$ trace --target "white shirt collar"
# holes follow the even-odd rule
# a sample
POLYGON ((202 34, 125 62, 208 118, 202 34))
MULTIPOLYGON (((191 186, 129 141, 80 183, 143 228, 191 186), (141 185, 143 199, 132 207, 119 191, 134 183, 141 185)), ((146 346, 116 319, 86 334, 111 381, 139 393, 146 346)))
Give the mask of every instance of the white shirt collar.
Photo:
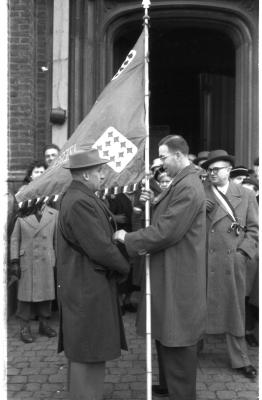
POLYGON ((225 195, 228 189, 229 185, 229 180, 226 185, 217 187, 217 189, 225 195))

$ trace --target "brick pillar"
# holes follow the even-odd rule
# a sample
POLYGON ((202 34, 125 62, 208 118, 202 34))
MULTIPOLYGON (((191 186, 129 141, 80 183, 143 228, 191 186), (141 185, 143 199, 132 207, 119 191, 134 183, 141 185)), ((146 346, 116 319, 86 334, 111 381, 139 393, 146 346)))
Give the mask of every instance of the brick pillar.
POLYGON ((8 140, 9 160, 8 159, 9 181, 15 190, 16 188, 16 182, 20 182, 25 172, 25 169, 32 159, 32 154, 34 154, 34 145, 35 141, 34 134, 35 130, 34 117, 34 88, 35 84, 34 75, 34 0, 9 0, 9 36, 8 40, 9 48, 9 106, 8 125, 9 131, 8 140))
POLYGON ((53 41, 53 0, 35 0, 35 24, 36 36, 35 47, 36 51, 35 58, 35 64, 36 84, 35 93, 36 97, 35 106, 35 119, 36 123, 35 138, 35 153, 37 159, 43 159, 43 154, 42 153, 44 145, 52 143, 52 125, 49 120, 52 106, 52 85, 53 57, 52 53, 53 41))
POLYGON ((52 64, 52 22, 53 0, 9 0, 9 36, 8 40, 9 60, 9 95, 8 148, 9 152, 8 171, 9 189, 16 191, 21 184, 28 166, 33 160, 42 158, 42 150, 44 145, 51 141, 51 126, 49 119, 51 106, 52 64))

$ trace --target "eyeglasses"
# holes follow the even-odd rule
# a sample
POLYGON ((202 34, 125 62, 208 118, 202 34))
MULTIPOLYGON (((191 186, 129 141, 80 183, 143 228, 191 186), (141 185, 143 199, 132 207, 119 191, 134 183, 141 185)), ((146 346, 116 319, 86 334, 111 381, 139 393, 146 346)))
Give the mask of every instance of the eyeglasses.
POLYGON ((220 167, 208 168, 207 171, 210 175, 211 173, 218 174, 218 173, 221 169, 228 168, 230 167, 227 166, 222 166, 224 167, 220 167))
POLYGON ((169 155, 163 155, 159 156, 159 159, 162 161, 169 157, 169 155))

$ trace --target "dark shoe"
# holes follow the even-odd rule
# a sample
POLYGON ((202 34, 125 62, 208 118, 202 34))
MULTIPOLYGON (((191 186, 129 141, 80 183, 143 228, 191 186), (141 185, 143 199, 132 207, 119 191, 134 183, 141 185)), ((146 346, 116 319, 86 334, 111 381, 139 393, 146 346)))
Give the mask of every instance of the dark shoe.
POLYGON ((21 328, 20 332, 20 336, 21 340, 25 343, 31 343, 33 342, 33 338, 31 334, 30 328, 26 326, 22 328, 21 328))
POLYGON ((247 342, 250 347, 258 347, 258 342, 256 338, 253 334, 247 334, 246 333, 245 338, 247 342))
POLYGON ((244 367, 238 368, 236 369, 241 372, 244 376, 250 379, 254 379, 257 375, 257 370, 251 365, 249 365, 244 367))
POLYGON ((57 335, 56 331, 52 329, 49 325, 45 325, 40 323, 39 328, 39 334, 42 335, 46 336, 50 338, 52 337, 56 337, 57 335))
POLYGON ((166 397, 168 396, 168 392, 167 388, 164 388, 159 385, 152 385, 152 391, 153 395, 157 396, 158 397, 166 397))

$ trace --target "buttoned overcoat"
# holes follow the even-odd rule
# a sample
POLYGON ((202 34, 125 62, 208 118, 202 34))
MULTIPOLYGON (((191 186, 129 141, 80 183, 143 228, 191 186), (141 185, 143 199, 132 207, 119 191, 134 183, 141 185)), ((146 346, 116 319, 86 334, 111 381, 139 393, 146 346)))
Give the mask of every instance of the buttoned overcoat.
MULTIPOLYGON (((126 234, 125 241, 128 253, 132 256, 149 252, 150 258, 152 325, 152 337, 160 341, 163 345, 172 347, 190 346, 196 344, 205 331, 206 307, 206 276, 205 257, 206 213, 204 189, 194 166, 190 165, 182 170, 174 179, 168 189, 161 194, 153 208, 151 225, 147 228, 126 234)), ((145 288, 143 288, 141 304, 139 310, 137 325, 138 333, 144 335, 146 331, 146 301, 145 288)))
POLYGON ((41 219, 39 222, 34 214, 21 218, 17 218, 11 238, 10 249, 10 254, 11 260, 19 259, 21 270, 21 277, 18 282, 18 300, 29 302, 37 302, 51 300, 55 298, 54 266, 56 261, 55 252, 55 239, 56 235, 57 211, 45 205, 41 219))
POLYGON ((207 268, 208 272, 207 287, 208 323, 207 332, 212 334, 229 333, 236 336, 244 336, 245 330, 245 308, 246 278, 247 258, 236 250, 240 249, 248 255, 251 259, 255 256, 257 251, 258 231, 258 209, 256 199, 253 192, 245 188, 230 181, 226 195, 234 209, 237 217, 240 223, 246 229, 241 229, 238 237, 231 227, 232 220, 217 198, 213 191, 210 183, 205 184, 206 195, 209 202, 213 204, 213 208, 207 213, 207 268))
POLYGON ((94 193, 81 182, 73 181, 64 196, 61 202, 57 235, 57 261, 58 283, 58 297, 60 313, 60 334, 58 351, 64 350, 67 357, 76 362, 98 362, 110 360, 119 356, 121 347, 126 349, 126 344, 116 288, 117 277, 128 274, 130 268, 127 259, 123 256, 118 247, 113 241, 114 223, 112 215, 102 200, 98 199, 94 193))

